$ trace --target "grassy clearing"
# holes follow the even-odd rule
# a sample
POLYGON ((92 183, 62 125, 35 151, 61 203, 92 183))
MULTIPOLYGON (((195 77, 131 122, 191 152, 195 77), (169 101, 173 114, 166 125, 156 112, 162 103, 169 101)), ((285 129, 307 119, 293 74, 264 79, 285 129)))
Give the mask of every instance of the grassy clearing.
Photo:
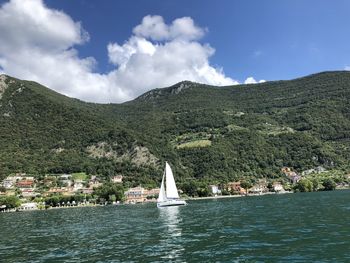
POLYGON ((232 124, 229 125, 225 127, 230 131, 241 131, 246 130, 246 131, 250 129, 247 129, 247 128, 232 124))
POLYGON ((190 148, 207 147, 211 145, 211 141, 209 140, 195 140, 197 141, 193 141, 180 144, 176 146, 177 149, 190 148))
POLYGON ((72 173, 72 179, 75 180, 85 180, 89 177, 88 176, 86 173, 82 172, 80 173, 72 173))
POLYGON ((293 133, 295 132, 292 128, 283 126, 279 126, 267 123, 263 125, 262 125, 257 128, 257 130, 261 133, 269 135, 276 135, 289 133, 293 133))

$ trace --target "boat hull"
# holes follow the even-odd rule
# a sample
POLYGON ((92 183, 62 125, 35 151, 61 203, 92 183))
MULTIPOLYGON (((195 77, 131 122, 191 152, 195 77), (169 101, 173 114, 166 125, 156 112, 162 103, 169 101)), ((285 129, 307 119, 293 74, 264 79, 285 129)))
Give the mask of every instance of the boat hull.
POLYGON ((158 208, 165 207, 174 206, 178 206, 187 205, 186 201, 182 200, 166 200, 168 201, 158 202, 157 201, 157 206, 158 208))

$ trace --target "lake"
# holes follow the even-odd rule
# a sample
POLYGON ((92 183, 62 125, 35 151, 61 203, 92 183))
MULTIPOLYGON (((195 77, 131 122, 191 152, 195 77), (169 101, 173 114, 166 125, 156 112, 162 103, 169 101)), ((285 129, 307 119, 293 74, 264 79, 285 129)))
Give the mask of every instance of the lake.
POLYGON ((0 262, 173 262, 344 262, 350 262, 350 190, 340 190, 331 192, 306 193, 206 200, 190 201, 188 206, 157 209, 155 204, 126 205, 105 207, 93 207, 10 213, 0 213, 0 262))

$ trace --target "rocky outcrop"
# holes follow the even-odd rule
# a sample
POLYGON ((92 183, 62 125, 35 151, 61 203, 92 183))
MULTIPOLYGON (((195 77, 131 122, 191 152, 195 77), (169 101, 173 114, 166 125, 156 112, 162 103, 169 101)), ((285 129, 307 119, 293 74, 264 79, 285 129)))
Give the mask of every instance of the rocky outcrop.
POLYGON ((6 82, 7 78, 5 75, 0 75, 0 99, 1 99, 4 93, 8 86, 6 82))
POLYGON ((118 161, 129 161, 134 164, 138 166, 149 165, 156 166, 159 161, 157 157, 152 154, 147 147, 141 146, 134 146, 130 149, 126 151, 122 154, 119 154, 115 151, 114 151, 112 146, 106 142, 99 142, 99 143, 89 146, 86 149, 90 157, 97 158, 101 158, 114 159, 118 161))

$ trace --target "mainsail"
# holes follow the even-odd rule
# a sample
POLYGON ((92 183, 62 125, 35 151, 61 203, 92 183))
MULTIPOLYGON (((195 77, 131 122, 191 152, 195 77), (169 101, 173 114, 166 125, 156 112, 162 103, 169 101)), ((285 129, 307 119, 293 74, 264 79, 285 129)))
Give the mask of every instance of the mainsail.
POLYGON ((179 197, 177 189, 173 175, 172 171, 168 163, 166 162, 165 174, 166 176, 166 198, 171 199, 178 199, 179 197))

